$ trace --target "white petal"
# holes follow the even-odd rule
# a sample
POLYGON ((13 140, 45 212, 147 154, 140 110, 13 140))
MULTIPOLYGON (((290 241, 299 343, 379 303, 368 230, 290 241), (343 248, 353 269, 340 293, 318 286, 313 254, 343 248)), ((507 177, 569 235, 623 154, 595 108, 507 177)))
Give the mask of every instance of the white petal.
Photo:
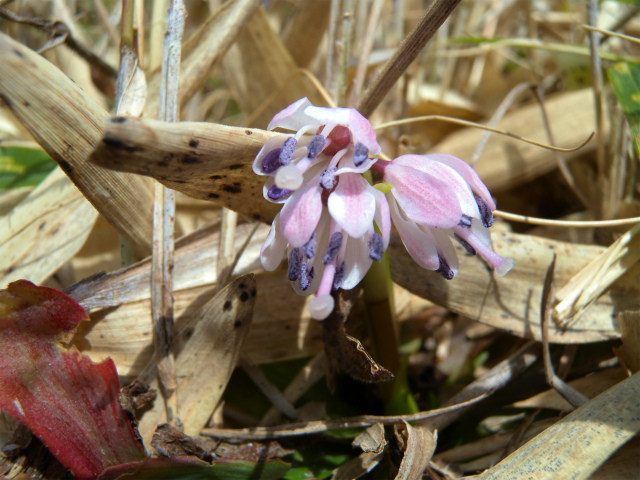
POLYGON ((315 123, 319 125, 328 125, 332 124, 339 125, 348 126, 350 109, 346 108, 339 108, 317 107, 309 104, 304 110, 304 114, 315 123))
POLYGON ((436 240, 431 234, 422 230, 413 222, 403 218, 393 197, 388 193, 389 206, 392 220, 409 254, 419 266, 431 270, 437 270, 439 267, 438 253, 436 247, 436 240))
POLYGON ((346 251, 345 249, 344 261, 346 265, 345 274, 342 289, 349 290, 353 288, 364 278, 370 267, 373 261, 369 258, 369 248, 367 235, 360 238, 346 238, 346 251))
POLYGON ((376 212, 374 218, 376 224, 381 233, 383 240, 383 249, 386 250, 388 246, 390 239, 391 223, 389 205, 384 194, 375 188, 371 190, 376 199, 376 212))
POLYGON ((284 255, 287 243, 281 232, 279 222, 280 214, 277 214, 272 224, 270 231, 261 249, 260 258, 261 263, 264 269, 268 271, 272 271, 276 269, 280 263, 284 255))
POLYGON ((429 233, 431 233, 437 242, 437 248, 442 256, 443 256, 455 276, 458 272, 459 267, 456 249, 452 244, 450 237, 443 231, 430 228, 429 233))
POLYGON ((309 239, 315 230, 323 210, 321 195, 321 189, 319 186, 319 178, 317 177, 306 184, 289 198, 280 212, 282 231, 288 242, 294 247, 302 247, 309 239))
POLYGON ((328 204, 328 208, 331 215, 340 227, 350 236, 356 238, 362 237, 371 228, 375 213, 376 207, 376 200, 372 190, 374 190, 362 176, 358 174, 346 174, 339 177, 339 182, 335 190, 329 195, 328 204))
POLYGON ((296 131, 302 127, 313 122, 304 112, 307 107, 311 105, 310 101, 305 97, 290 105, 275 115, 266 129, 271 130, 277 127, 296 131))

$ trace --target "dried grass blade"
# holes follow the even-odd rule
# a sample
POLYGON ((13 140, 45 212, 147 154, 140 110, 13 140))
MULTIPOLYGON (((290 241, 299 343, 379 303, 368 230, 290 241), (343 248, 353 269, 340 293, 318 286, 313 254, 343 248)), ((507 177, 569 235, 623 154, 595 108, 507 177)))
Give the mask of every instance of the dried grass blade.
POLYGON ((98 214, 61 170, 56 168, 43 182, 5 216, 0 217, 0 286, 24 278, 37 284, 42 283, 78 252, 86 240, 97 218, 98 214))
POLYGON ((413 427, 404 420, 395 426, 396 437, 404 439, 404 455, 402 459, 398 473, 394 480, 408 480, 421 478, 435 450, 437 442, 437 436, 430 432, 426 427, 418 426, 413 427))
POLYGON ((632 269, 637 270, 636 264, 640 258, 640 223, 623 235, 600 255, 581 270, 561 289, 557 293, 555 297, 558 302, 553 311, 553 317, 556 323, 564 327, 570 322, 583 316, 587 310, 598 298, 608 288, 623 275, 632 269))
POLYGON ((53 65, 26 47, 4 34, 0 34, 0 96, 48 154, 55 160, 88 200, 132 245, 137 254, 143 257, 150 253, 152 198, 149 181, 140 177, 108 171, 97 167, 87 161, 89 154, 102 137, 103 126, 108 114, 53 65))
POLYGON ((307 68, 316 55, 317 50, 323 38, 329 22, 330 6, 331 0, 303 0, 298 11, 287 27, 283 35, 283 43, 297 66, 303 68, 307 68))
POLYGON ((152 177, 169 187, 192 197, 216 202, 252 219, 270 223, 280 207, 265 201, 262 194, 263 180, 253 173, 251 166, 254 158, 267 140, 277 134, 261 130, 227 126, 201 122, 182 122, 175 124, 153 120, 117 117, 108 121, 104 137, 91 156, 91 161, 103 167, 152 177))
MULTIPOLYGON (((240 349, 250 328, 256 296, 256 285, 253 275, 246 275, 235 280, 203 305, 180 331, 176 338, 176 371, 181 384, 176 394, 180 420, 187 435, 197 435, 206 424, 223 393, 236 363, 240 349)), ((144 414, 140 425, 142 434, 147 446, 156 425, 163 421, 163 409, 156 405, 153 410, 144 414)))
POLYGON ((640 429, 640 418, 638 414, 640 407, 640 374, 635 374, 579 408, 536 437, 497 465, 477 477, 478 480, 487 480, 524 477, 534 479, 570 478, 578 480, 587 478, 619 448, 634 437, 640 429), (553 465, 553 471, 549 471, 549 465, 553 465))
MULTIPOLYGON (((480 258, 465 255, 463 249, 458 245, 460 269, 455 281, 449 282, 434 272, 418 269, 398 237, 393 236, 390 245, 392 279, 401 286, 418 295, 464 316, 503 330, 524 338, 540 339, 540 301, 544 276, 553 251, 557 254, 556 279, 557 285, 563 285, 605 250, 601 247, 581 245, 556 241, 533 236, 502 233, 492 236, 493 249, 503 257, 509 257, 515 259, 515 266, 506 278, 494 278, 493 273, 480 258)), ((549 337, 550 343, 585 343, 615 338, 619 338, 619 331, 611 321, 612 315, 619 310, 633 309, 640 294, 640 285, 631 273, 620 278, 606 293, 600 296, 584 314, 580 322, 565 330, 554 324, 550 325, 549 337)))
MULTIPOLYGON (((240 29, 255 13, 260 4, 260 0, 238 0, 234 1, 227 1, 184 45, 182 55, 183 59, 180 71, 180 102, 183 106, 204 83, 215 64, 226 52, 234 41, 240 29)), ((158 107, 157 99, 160 89, 160 78, 156 75, 149 79, 149 101, 145 110, 151 117, 155 117, 158 107)))

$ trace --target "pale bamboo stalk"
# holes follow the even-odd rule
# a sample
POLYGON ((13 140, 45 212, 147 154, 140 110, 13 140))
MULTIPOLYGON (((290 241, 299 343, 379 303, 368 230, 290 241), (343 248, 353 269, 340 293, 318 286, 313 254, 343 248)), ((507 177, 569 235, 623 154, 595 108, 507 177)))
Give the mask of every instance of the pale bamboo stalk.
MULTIPOLYGON (((155 193, 151 289, 151 297, 154 343, 159 377, 164 389, 168 422, 175 423, 177 412, 177 398, 174 394, 177 387, 174 354, 172 348, 174 316, 173 307, 174 228, 175 210, 175 193, 160 184, 156 184, 155 193)), ((173 0, 169 14, 168 29, 165 40, 160 82, 160 98, 158 116, 161 121, 178 122, 179 110, 179 79, 181 46, 186 10, 182 0, 173 0)))

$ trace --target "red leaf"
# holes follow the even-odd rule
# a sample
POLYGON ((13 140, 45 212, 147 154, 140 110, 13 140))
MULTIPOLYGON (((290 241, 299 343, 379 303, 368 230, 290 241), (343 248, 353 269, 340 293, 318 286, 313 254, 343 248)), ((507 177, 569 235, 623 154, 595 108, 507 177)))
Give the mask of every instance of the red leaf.
POLYGON ((127 417, 118 402, 120 387, 115 366, 111 358, 97 365, 74 349, 66 349, 60 342, 73 333, 80 321, 89 320, 86 312, 73 300, 61 292, 51 288, 36 286, 30 282, 22 280, 10 284, 7 290, 0 291, 0 407, 28 427, 50 450, 63 465, 68 468, 80 479, 96 478, 105 468, 119 464, 139 461, 145 458, 144 450, 137 441, 127 417))

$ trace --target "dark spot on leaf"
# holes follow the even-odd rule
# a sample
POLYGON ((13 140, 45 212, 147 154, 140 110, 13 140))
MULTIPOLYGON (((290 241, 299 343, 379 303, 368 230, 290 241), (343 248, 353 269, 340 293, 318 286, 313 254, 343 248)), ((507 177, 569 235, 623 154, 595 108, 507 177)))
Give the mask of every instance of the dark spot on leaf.
POLYGON ((251 297, 255 297, 257 293, 257 291, 254 287, 251 291, 251 297))
POLYGON ((140 148, 134 146, 130 144, 126 144, 119 139, 110 137, 107 134, 103 139, 103 143, 110 147, 126 151, 130 153, 134 153, 143 150, 140 148))
POLYGON ((209 193, 208 196, 210 198, 215 199, 219 198, 219 195, 215 193, 209 193))
POLYGON ((243 291, 240 295, 240 297, 239 297, 242 302, 246 302, 249 298, 249 293, 245 291, 243 291))
POLYGON ((189 146, 193 148, 197 148, 199 145, 199 140, 197 139, 191 139, 189 142, 189 146))
POLYGON ((68 174, 74 170, 73 166, 66 161, 61 158, 57 160, 57 161, 61 169, 67 174, 68 174))
POLYGON ((245 134, 248 135, 252 135, 252 131, 248 130, 245 130, 245 134))
POLYGON ((260 214, 256 213, 254 213, 253 215, 252 213, 252 218, 256 220, 260 220, 261 218, 260 214))
POLYGON ((19 50, 15 49, 14 48, 14 52, 18 57, 22 58, 26 58, 24 56, 19 50))
POLYGON ((242 326, 242 321, 240 320, 236 320, 234 323, 234 328, 238 328, 242 326))
POLYGON ((168 163, 164 161, 158 161, 157 164, 157 166, 162 167, 168 167, 168 163))
POLYGON ((186 341, 187 340, 192 336, 194 332, 194 328, 191 327, 191 328, 186 329, 184 333, 183 332, 183 337, 186 341))
POLYGON ((212 175, 208 178, 215 180, 218 180, 224 178, 220 175, 212 175))
POLYGON ((246 289, 246 284, 242 283, 240 283, 239 286, 240 289, 246 289))
POLYGON ((111 119, 112 124, 113 123, 117 123, 120 124, 124 123, 128 121, 128 118, 123 116, 117 116, 111 119))
POLYGON ((245 166, 242 164, 235 164, 228 167, 231 170, 236 170, 241 169, 245 166))
POLYGON ((199 163, 199 161, 197 158, 190 156, 186 156, 180 161, 185 164, 192 164, 199 163))
POLYGON ((238 187, 242 184, 239 182, 233 182, 233 185, 237 187, 238 187))
POLYGON ((0 99, 2 99, 7 106, 7 107, 12 108, 13 104, 9 97, 4 94, 0 94, 0 99))
POLYGON ((8 272, 6 273, 11 273, 13 272, 15 268, 12 266, 10 267, 6 270, 8 272))
POLYGON ((241 188, 235 186, 229 185, 223 185, 223 190, 230 193, 234 194, 241 193, 241 188))
POLYGON ((38 230, 42 230, 46 225, 46 222, 42 222, 38 228, 40 229, 38 230))
POLYGON ((28 108, 29 106, 30 108, 30 103, 28 101, 24 101, 23 104, 23 106, 28 108))
POLYGON ((224 303, 223 307, 223 311, 227 312, 227 311, 231 310, 232 306, 232 301, 228 300, 224 303))

